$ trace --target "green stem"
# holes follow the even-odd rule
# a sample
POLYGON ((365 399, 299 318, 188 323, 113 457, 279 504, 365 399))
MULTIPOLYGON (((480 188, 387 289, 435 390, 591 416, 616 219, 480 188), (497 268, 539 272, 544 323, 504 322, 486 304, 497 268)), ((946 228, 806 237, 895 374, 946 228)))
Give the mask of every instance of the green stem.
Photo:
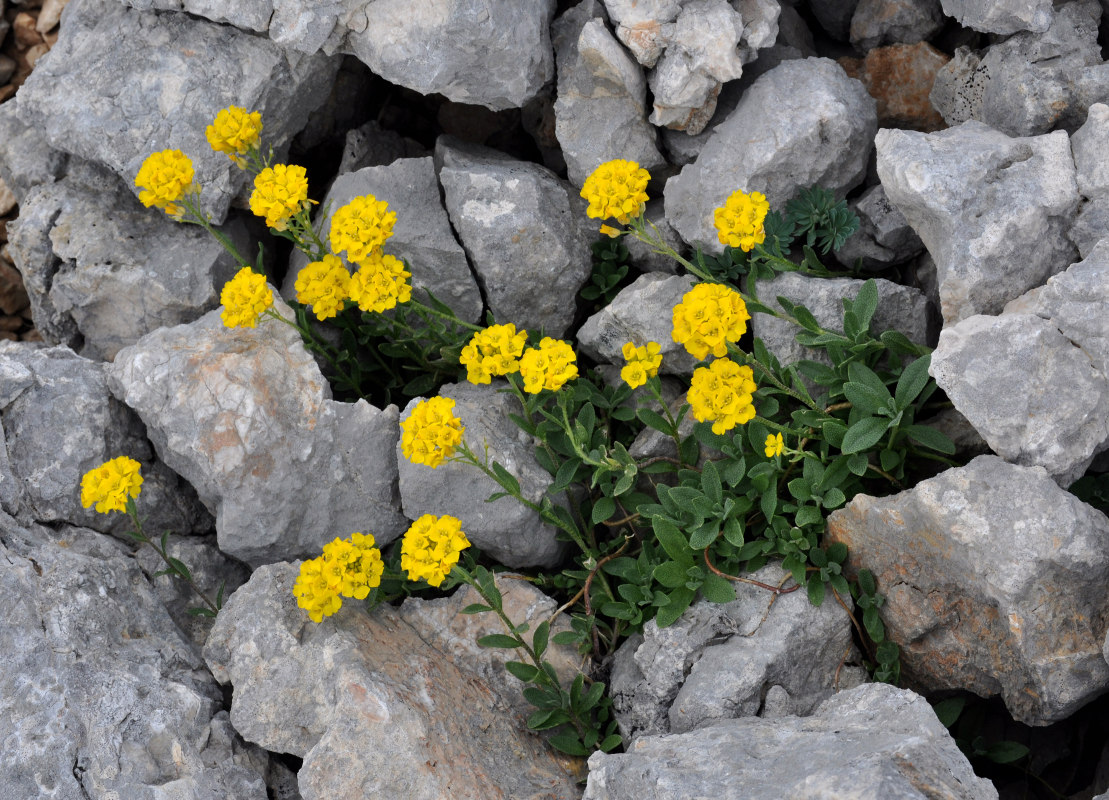
POLYGON ((125 510, 135 527, 135 531, 132 534, 133 538, 150 546, 162 559, 170 573, 186 581, 195 594, 206 604, 214 615, 218 614, 220 608, 207 597, 200 589, 189 574, 181 572, 163 549, 146 535, 142 528, 142 524, 137 514, 137 509, 133 498, 128 497, 125 510))

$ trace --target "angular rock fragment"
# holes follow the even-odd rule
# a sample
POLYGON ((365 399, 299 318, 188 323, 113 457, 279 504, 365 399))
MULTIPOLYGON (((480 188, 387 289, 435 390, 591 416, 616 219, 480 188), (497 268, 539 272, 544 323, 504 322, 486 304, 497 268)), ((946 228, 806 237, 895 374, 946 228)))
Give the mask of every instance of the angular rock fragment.
POLYGON ((945 127, 944 119, 933 106, 931 96, 939 71, 950 61, 950 57, 926 42, 920 42, 913 44, 894 44, 869 50, 864 59, 839 59, 850 76, 859 79, 877 102, 877 117, 879 126, 931 131, 945 127))
MULTIPOLYGON (((217 310, 190 324, 160 329, 119 353, 108 371, 111 390, 142 417, 160 456, 194 485, 202 501, 215 515, 220 550, 253 566, 284 559, 317 556, 324 542, 356 532, 373 534, 380 545, 391 541, 408 526, 399 509, 395 449, 399 434, 395 405, 381 411, 362 400, 352 404, 331 401, 329 386, 294 328, 264 317, 256 328, 225 328, 217 310)), ((289 320, 293 312, 278 299, 274 308, 289 320)))
POLYGON ((936 263, 941 311, 948 325, 972 315, 997 313, 1005 303, 1039 284, 1071 263, 1076 250, 1066 237, 1079 199, 1068 136, 1062 131, 1042 136, 1014 139, 972 120, 957 127, 930 134, 884 129, 876 134, 877 171, 888 198, 920 236, 936 263))
POLYGON ((944 14, 954 18, 962 25, 979 31, 1000 34, 1012 34, 1021 31, 1043 32, 1049 27, 1051 20, 1052 0, 940 0, 944 14))
POLYGON ((66 153, 51 147, 44 141, 41 132, 23 122, 17 114, 17 104, 13 102, 0 105, 0 176, 19 203, 32 187, 55 180, 63 174, 68 157, 66 153))
POLYGON ((861 258, 861 269, 877 271, 912 259, 923 251, 924 246, 919 237, 902 215, 889 201, 883 187, 879 184, 869 189, 848 205, 860 219, 860 228, 833 255, 842 264, 851 268, 861 258))
POLYGON ((1109 667, 1101 653, 1109 621, 1109 601, 1104 590, 1109 574, 1109 518, 1060 488, 1042 468, 1017 466, 991 455, 977 457, 965 467, 953 468, 902 493, 884 499, 860 495, 829 517, 829 537, 849 547, 849 570, 870 569, 887 600, 881 610, 888 637, 900 645, 903 671, 926 690, 964 689, 986 697, 1000 694, 1012 716, 1028 725, 1045 725, 1064 719, 1109 688, 1109 667))
POLYGON ((852 44, 859 50, 865 52, 881 45, 892 44, 912 44, 930 39, 942 27, 944 19, 939 0, 860 0, 852 15, 849 35, 852 44))
POLYGON ((1071 137, 1071 147, 1075 162, 1078 189, 1082 198, 1078 215, 1068 233, 1068 238, 1077 246, 1082 257, 1086 258, 1096 244, 1109 235, 1109 106, 1102 103, 1096 103, 1090 106, 1086 122, 1071 137))

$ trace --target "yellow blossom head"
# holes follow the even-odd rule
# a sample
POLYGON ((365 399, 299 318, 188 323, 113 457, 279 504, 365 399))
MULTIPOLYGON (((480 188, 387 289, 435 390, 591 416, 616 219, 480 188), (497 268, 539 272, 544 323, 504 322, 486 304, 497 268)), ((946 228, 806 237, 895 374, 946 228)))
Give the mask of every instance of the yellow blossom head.
POLYGON ((303 562, 292 591, 300 607, 308 611, 311 619, 318 624, 325 617, 336 613, 342 606, 342 597, 365 599, 372 588, 379 586, 385 566, 372 536, 355 533, 346 539, 335 539, 324 546, 320 557, 303 562))
POLYGON ((319 624, 324 617, 334 614, 341 608, 342 602, 340 594, 343 582, 341 570, 335 562, 327 562, 322 557, 303 561, 292 592, 297 599, 298 606, 308 611, 310 619, 319 624))
POLYGON ((750 252, 756 244, 762 244, 765 240, 764 220, 769 210, 769 204, 764 195, 758 192, 745 193, 741 191, 736 191, 727 198, 725 205, 714 210, 714 223, 721 243, 730 247, 737 247, 746 252, 750 252))
POLYGON ((255 272, 248 267, 243 267, 232 279, 225 284, 221 292, 220 301, 224 308, 220 316, 226 327, 255 327, 259 316, 273 304, 273 295, 264 275, 255 272))
POLYGON ((722 434, 739 424, 743 424, 754 418, 756 413, 753 404, 753 394, 757 388, 753 378, 753 370, 749 367, 739 365, 729 359, 716 359, 709 367, 699 367, 694 372, 687 398, 695 418, 699 421, 713 421, 712 429, 715 434, 722 434))
POLYGON ((361 262, 359 268, 351 278, 349 290, 350 299, 354 301, 362 311, 383 312, 411 299, 412 289, 407 280, 411 275, 402 261, 377 249, 361 262))
POLYGON ((148 155, 140 167, 135 179, 135 186, 143 190, 139 195, 140 200, 146 208, 154 206, 161 208, 170 216, 179 219, 184 215, 185 209, 177 204, 186 194, 198 190, 194 183, 194 169, 191 160, 179 150, 168 149, 148 155))
POLYGON ((347 259, 353 263, 361 263, 379 249, 392 234, 392 230, 396 220, 396 213, 388 210, 388 202, 378 200, 372 194, 353 198, 349 203, 336 210, 332 216, 330 230, 330 240, 331 250, 336 253, 346 252, 347 259))
POLYGON ((258 145, 262 128, 261 112, 247 112, 243 107, 231 106, 218 112, 212 124, 206 128, 206 138, 214 151, 226 153, 240 168, 244 168, 246 163, 241 157, 251 149, 258 145))
POLYGON ((426 514, 415 521, 404 535, 401 550, 401 568, 406 571, 410 580, 416 581, 423 580, 433 587, 439 587, 452 567, 458 563, 460 552, 470 546, 470 542, 462 531, 460 520, 449 515, 437 516, 426 514))
POLYGON ((568 343, 545 336, 540 343, 539 347, 526 349, 520 358, 519 367, 525 392, 537 394, 544 389, 557 391, 567 382, 578 376, 575 353, 568 343))
POLYGON ((658 342, 649 342, 644 346, 637 347, 633 342, 627 342, 622 349, 622 353, 627 363, 621 370, 621 378, 633 389, 643 385, 648 379, 657 375, 662 360, 661 347, 658 342))
POLYGON ((252 213, 265 219, 267 227, 279 231, 285 230, 291 217, 309 204, 308 195, 308 186, 305 169, 298 165, 277 164, 272 167, 265 168, 254 179, 254 189, 249 202, 252 213))
POLYGON ((333 317, 344 308, 349 295, 351 276, 341 259, 331 254, 325 254, 321 261, 311 262, 300 270, 294 285, 298 302, 310 306, 320 321, 333 317))
POLYGON ((783 435, 780 433, 768 435, 765 441, 765 454, 767 458, 774 458, 780 455, 784 449, 784 444, 783 435))
POLYGON ((648 198, 646 191, 650 176, 647 170, 642 168, 634 161, 615 159, 599 165, 584 182, 580 195, 589 202, 587 213, 589 217, 603 220, 611 218, 623 224, 642 213, 648 198))
POLYGON ((519 359, 522 354, 527 341, 527 330, 517 331, 513 323, 490 326, 474 334, 460 353, 460 363, 467 368, 467 380, 475 384, 490 384, 492 376, 502 376, 519 371, 519 359))
POLYGON ((751 319, 740 293, 720 284, 698 283, 685 295, 680 303, 673 308, 672 317, 673 326, 672 337, 674 341, 685 346, 686 350, 697 359, 705 359, 710 352, 718 358, 727 354, 727 342, 736 342, 746 333, 746 322, 751 319))
POLYGON ((140 473, 140 462, 125 456, 119 456, 85 473, 81 483, 81 502, 83 507, 88 508, 95 504, 95 510, 100 513, 126 510, 128 498, 138 498, 143 480, 140 473))
POLYGON ((454 415, 455 400, 449 398, 437 396, 418 403, 406 419, 401 422, 402 433, 401 440, 402 453, 411 462, 435 468, 451 455, 456 447, 462 442, 464 430, 460 419, 454 415))

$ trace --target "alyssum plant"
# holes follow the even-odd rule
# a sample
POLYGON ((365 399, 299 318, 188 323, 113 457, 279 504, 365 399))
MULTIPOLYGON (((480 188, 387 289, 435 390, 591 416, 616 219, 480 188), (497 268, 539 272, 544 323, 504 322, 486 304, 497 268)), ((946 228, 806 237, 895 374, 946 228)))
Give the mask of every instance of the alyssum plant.
MULTIPOLYGON (((669 626, 700 596, 717 604, 735 600, 735 582, 755 583, 774 595, 804 589, 812 603, 854 598, 856 626, 877 680, 898 680, 898 649, 885 639, 874 578, 864 570, 853 584, 843 575, 846 547, 823 545, 826 515, 862 491, 881 495, 909 485, 925 460, 942 460, 955 449, 942 434, 918 422, 936 388, 928 375, 929 350, 892 331, 873 336, 869 327, 879 300, 873 280, 844 305, 842 332, 823 328, 806 308, 778 297, 779 309, 758 300, 758 281, 782 271, 826 272, 813 247, 837 248, 858 224, 844 205, 819 189, 808 190, 779 217, 760 193, 734 192, 713 217, 725 255, 681 258, 644 216, 649 174, 633 162, 617 160, 600 165, 583 185, 589 214, 609 237, 633 237, 678 261, 698 281, 672 310, 672 339, 700 360, 679 403, 664 402, 659 342, 627 342, 618 384, 580 367, 571 343, 518 330, 511 320, 467 326, 433 298, 428 306, 413 301, 407 265, 382 251, 396 218, 384 202, 367 194, 334 211, 326 237, 311 225, 304 169, 261 155, 261 116, 234 107, 220 111, 208 132, 209 143, 255 175, 250 205, 275 234, 288 238, 312 259, 296 278, 296 319, 280 317, 258 260, 253 266, 236 253, 242 268, 221 292, 227 326, 254 326, 266 316, 298 327, 307 345, 330 359, 334 381, 360 395, 359 375, 375 354, 366 344, 389 332, 427 353, 400 367, 409 370, 396 387, 429 391, 447 380, 463 379, 514 395, 520 405, 513 422, 534 438, 536 456, 553 480, 539 502, 526 498, 516 477, 488 455, 483 442, 470 442, 449 397, 422 398, 400 424, 403 456, 431 470, 450 460, 481 471, 501 488, 490 500, 508 496, 528 507, 573 544, 573 562, 559 572, 530 578, 565 597, 571 628, 551 638, 550 619, 531 629, 508 618, 491 568, 478 562, 456 517, 421 516, 385 556, 368 533, 335 540, 302 566, 294 591, 301 607, 318 623, 341 607, 343 597, 375 603, 400 597, 420 587, 472 586, 482 600, 465 612, 496 614, 506 633, 483 637, 481 645, 515 649, 521 656, 506 668, 528 685, 524 694, 536 708, 527 721, 561 751, 581 756, 621 744, 604 684, 591 667, 565 686, 544 656, 550 641, 574 645, 596 665, 649 620, 669 626), (799 326, 798 341, 829 359, 782 365, 756 337, 747 352, 739 347, 753 313, 769 314, 799 326), (633 458, 629 445, 649 427, 672 444, 661 456, 633 458), (306 309, 342 328, 339 346, 323 343, 307 325, 306 309), (788 575, 779 585, 762 584, 748 576, 770 560, 780 561, 788 575), (802 242, 798 262, 789 257, 796 241, 802 242)), ((137 175, 143 203, 159 206, 181 221, 205 226, 234 252, 200 209, 190 161, 178 150, 152 154, 137 175)))

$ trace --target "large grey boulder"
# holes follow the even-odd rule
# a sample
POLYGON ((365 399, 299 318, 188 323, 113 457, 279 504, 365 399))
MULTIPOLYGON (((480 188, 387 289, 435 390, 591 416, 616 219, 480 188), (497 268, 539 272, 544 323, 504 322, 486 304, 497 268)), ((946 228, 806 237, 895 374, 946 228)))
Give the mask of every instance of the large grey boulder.
POLYGON ((1098 37, 1098 22, 1102 12, 1097 0, 1076 0, 1051 13, 1051 27, 1043 33, 1019 33, 981 52, 959 47, 953 59, 938 71, 931 92, 932 103, 950 126, 973 118, 1012 136, 1039 135, 1061 126, 1071 131, 1081 124, 1092 102, 1109 100, 1109 66, 1103 64, 1098 37))
MULTIPOLYGON (((380 544, 390 542, 407 527, 400 512, 394 451, 399 435, 395 405, 380 410, 361 400, 353 404, 331 401, 328 384, 294 328, 264 317, 256 328, 225 328, 217 310, 190 324, 160 329, 119 353, 108 371, 111 390, 144 420, 160 457, 194 485, 201 500, 215 516, 220 550, 254 566, 284 559, 318 555, 323 543, 358 532, 372 533, 380 544)), ((291 320, 292 310, 278 299, 274 308, 291 320)))
POLYGON ((827 58, 787 60, 757 79, 742 96, 734 111, 716 127, 696 160, 666 182, 665 194, 666 217, 684 240, 717 254, 723 250, 713 224, 713 212, 736 190, 763 192, 773 210, 783 210, 785 205, 801 189, 818 184, 841 196, 863 179, 877 125, 875 101, 857 80, 849 78, 840 66, 827 58))
MULTIPOLYGON (((68 344, 86 357, 111 360, 120 349, 161 327, 190 322, 218 305, 221 288, 239 268, 233 256, 201 227, 178 224, 158 209, 145 209, 116 175, 93 164, 71 158, 67 175, 61 180, 36 187, 24 197, 18 220, 9 227, 11 257, 25 279, 36 328, 47 342, 68 344)), ((220 231, 248 258, 255 242, 242 221, 235 216, 220 231)))
POLYGON ((130 187, 145 157, 163 149, 179 149, 192 159, 201 192, 201 207, 219 223, 225 218, 230 200, 245 184, 248 175, 234 166, 225 154, 212 151, 204 132, 219 110, 233 104, 262 112, 264 121, 263 142, 283 152, 314 110, 326 99, 339 64, 338 59, 292 53, 263 38, 179 13, 141 13, 114 0, 74 0, 68 5, 57 44, 38 63, 16 98, 19 116, 57 149, 106 165, 130 187), (105 42, 127 42, 127 47, 105 47, 105 42))
POLYGON ((605 25, 603 12, 597 0, 584 0, 557 19, 552 28, 558 74, 557 98, 554 104, 555 132, 565 158, 570 182, 579 187, 599 164, 618 158, 634 161, 650 172, 666 163, 657 146, 657 132, 647 120, 646 81, 642 68, 619 43, 605 25))
POLYGON ((436 143, 435 157, 448 214, 483 288, 488 306, 499 323, 514 323, 518 329, 542 330, 546 336, 561 337, 573 320, 576 296, 592 271, 591 243, 596 237, 596 229, 585 213, 586 204, 578 192, 541 165, 515 160, 496 151, 443 136, 436 143))
POLYGON ((848 569, 869 568, 886 600, 881 612, 889 639, 900 645, 903 671, 925 690, 964 689, 986 697, 1000 694, 1012 716, 1028 725, 1046 725, 1064 719, 1109 688, 1109 666, 1101 655, 1109 613, 1105 586, 1109 576, 1109 518, 1060 488, 1042 468, 1012 465, 993 455, 984 455, 894 496, 882 498, 860 495, 829 517, 829 538, 849 546, 848 569))
MULTIPOLYGON (((575 800, 579 791, 560 760, 541 738, 530 734, 507 686, 510 677, 487 681, 471 670, 446 639, 432 633, 428 625, 413 626, 397 609, 383 603, 370 614, 350 600, 337 613, 316 625, 298 605, 291 591, 298 571, 297 564, 275 564, 258 569, 222 610, 203 653, 217 680, 234 686, 231 720, 245 738, 268 749, 294 754, 304 760, 297 779, 303 799, 389 797, 435 800, 446 796, 485 797, 498 790, 505 797, 546 797, 575 800)), ((495 616, 481 615, 481 634, 501 632, 495 616)))
POLYGON ((22 527, 0 514, 0 588, 5 598, 4 622, 0 632, 0 797, 81 800, 88 798, 232 797, 243 800, 265 800, 268 757, 264 751, 246 744, 231 727, 220 691, 194 646, 183 637, 140 570, 120 543, 83 528, 22 527))
MULTIPOLYGON (((447 514, 458 518, 465 533, 472 543, 508 567, 551 566, 557 563, 563 552, 554 527, 542 521, 538 514, 508 495, 487 503, 491 495, 501 490, 498 484, 471 465, 447 461, 434 468, 410 462, 403 454, 398 443, 399 487, 404 514, 412 520, 426 514, 447 514)), ((498 392, 505 387, 505 381, 498 380, 487 386, 468 383, 448 384, 440 388, 439 395, 455 400, 454 414, 462 421, 466 443, 481 458, 486 452, 490 460, 498 462, 519 481, 523 496, 533 503, 540 503, 553 479, 534 457, 537 441, 518 428, 508 415, 521 413, 520 404, 512 394, 498 392)), ((406 419, 419 399, 411 401, 400 416, 406 419)))
POLYGON ((67 348, 3 341, 0 347, 0 503, 5 511, 25 522, 70 523, 121 536, 133 528, 125 513, 99 513, 80 504, 81 482, 84 473, 122 454, 141 462, 143 483, 137 506, 150 535, 160 535, 163 530, 189 534, 210 530, 212 520, 200 504, 193 489, 156 457, 139 417, 112 396, 108 388, 104 365, 78 356, 67 348))
POLYGON ((941 0, 943 12, 948 16, 952 17, 962 25, 979 31, 1000 34, 1011 34, 1026 30, 1040 32, 1047 30, 1051 21, 1052 0, 941 0))
MULTIPOLYGON (((660 629, 653 620, 644 625, 643 634, 629 638, 617 652, 609 685, 621 732, 629 742, 654 734, 688 732, 719 720, 754 716, 764 711, 779 716, 808 714, 839 687, 837 678, 841 677, 853 687, 860 680, 856 670, 838 670, 851 646, 850 620, 843 608, 830 597, 819 608, 811 605, 805 592, 776 595, 752 584, 736 583, 736 600, 723 605, 698 600, 673 625, 660 629), (773 688, 775 697, 773 710, 767 704, 767 692, 773 688)), ((777 566, 767 566, 750 577, 769 585, 778 585, 787 574, 777 566)))
MULTIPOLYGON (((372 166, 336 177, 321 207, 333 213, 355 197, 370 194, 389 203, 389 210, 397 214, 392 237, 383 245, 386 252, 406 261, 412 274, 409 280, 413 287, 429 290, 465 321, 476 322, 482 314, 482 297, 462 247, 454 237, 446 211, 443 206, 432 157, 399 158, 386 165, 372 166)), ((301 251, 294 251, 283 288, 283 296, 293 298, 297 274, 309 261, 301 251)), ((329 231, 331 215, 313 221, 326 236, 329 231)), ((427 301, 426 293, 416 291, 417 298, 427 301)))
POLYGON ((929 800, 940 797, 956 800, 995 800, 999 796, 990 781, 977 776, 925 699, 911 692, 884 684, 866 684, 827 699, 810 717, 787 717, 770 720, 753 717, 721 721, 687 733, 642 737, 624 754, 595 753, 589 760, 589 777, 583 800, 664 800, 681 797, 710 797, 722 800, 818 800, 849 797, 864 800, 929 800))
POLYGON ((949 325, 972 315, 997 313, 1005 303, 1039 284, 1074 261, 1075 249, 1066 236, 1079 201, 1074 166, 1067 134, 1061 131, 1042 136, 1013 139, 979 122, 970 121, 951 129, 929 134, 883 128, 875 138, 878 174, 888 197, 922 239, 936 264, 941 312, 949 325))
POLYGON ((1090 106, 1085 123, 1071 135, 1071 147, 1075 162, 1078 189, 1082 199, 1078 214, 1068 233, 1070 240, 1077 246, 1082 257, 1086 258, 1096 244, 1109 235, 1109 159, 1109 105, 1096 103, 1090 106))

